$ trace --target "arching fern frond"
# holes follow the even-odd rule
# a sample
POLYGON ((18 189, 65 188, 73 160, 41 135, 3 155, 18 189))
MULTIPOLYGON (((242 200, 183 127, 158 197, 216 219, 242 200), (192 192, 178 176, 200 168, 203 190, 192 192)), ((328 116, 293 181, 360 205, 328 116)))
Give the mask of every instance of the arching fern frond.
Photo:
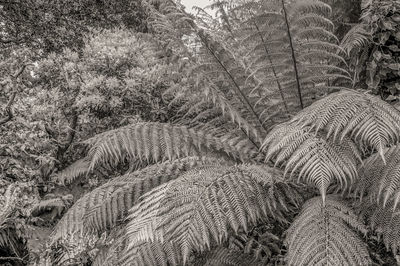
POLYGON ((288 208, 287 195, 276 189, 274 183, 281 181, 281 174, 278 170, 259 165, 253 165, 247 166, 243 165, 235 167, 210 167, 193 170, 175 180, 158 187, 143 196, 142 201, 131 209, 129 217, 130 221, 126 229, 128 241, 130 248, 142 241, 160 241, 166 243, 171 241, 178 246, 183 257, 183 264, 187 261, 192 251, 201 251, 209 249, 213 243, 219 244, 226 240, 230 231, 237 232, 241 228, 246 231, 257 221, 261 219, 266 220, 273 218, 284 222, 282 213, 288 208))
MULTIPOLYGON (((140 177, 127 181, 121 182, 122 186, 117 189, 111 194, 96 205, 88 209, 83 219, 84 226, 88 229, 93 229, 99 232, 103 231, 107 228, 113 228, 117 223, 117 222, 125 217, 129 209, 137 203, 139 198, 143 193, 144 191, 148 191, 157 184, 161 184, 169 180, 168 179, 162 180, 165 177, 158 175, 158 177, 161 181, 149 176, 140 177)), ((231 163, 227 161, 218 160, 211 157, 207 157, 197 160, 192 159, 192 162, 188 159, 175 162, 176 172, 181 171, 182 174, 186 170, 206 165, 210 166, 214 165, 215 166, 230 165, 231 163)))
POLYGON ((301 180, 315 185, 320 191, 323 201, 325 200, 326 191, 331 183, 338 181, 344 190, 353 183, 357 176, 357 162, 361 160, 356 146, 348 138, 344 138, 341 143, 313 132, 311 127, 302 127, 288 122, 275 127, 266 137, 262 147, 267 152, 266 161, 271 159, 275 161, 275 166, 280 165, 285 168, 285 174, 290 173, 290 177, 297 176, 299 181, 301 180))
POLYGON ((320 197, 312 198, 304 204, 302 211, 292 224, 288 230, 285 242, 288 248, 288 252, 286 256, 288 265, 298 266, 313 265, 370 265, 371 261, 366 245, 360 237, 359 233, 367 234, 365 226, 359 221, 351 209, 337 197, 329 195, 324 206, 320 197))
POLYGON ((204 132, 199 132, 184 126, 176 126, 166 123, 146 122, 131 125, 102 133, 86 141, 91 145, 88 155, 91 161, 89 169, 93 169, 99 162, 106 163, 116 164, 126 159, 153 162, 157 162, 191 156, 200 156, 208 152, 221 152, 236 159, 240 159, 246 161, 256 154, 244 154, 239 150, 229 144, 229 142, 213 136, 204 132))
POLYGON ((371 199, 384 207, 389 201, 393 206, 394 210, 396 209, 400 200, 400 146, 397 145, 385 150, 384 156, 385 158, 384 162, 379 154, 375 154, 366 159, 359 170, 360 176, 360 180, 358 183, 356 188, 361 196, 367 194, 369 199, 371 199))
MULTIPOLYGON (((131 206, 140 196, 155 187, 176 178, 185 171, 199 166, 213 164, 217 159, 210 157, 201 158, 195 157, 187 157, 189 158, 180 159, 173 161, 167 161, 163 163, 149 166, 141 170, 115 178, 86 194, 73 205, 58 223, 52 235, 52 243, 61 238, 67 238, 74 234, 82 235, 89 229, 84 227, 84 217, 91 217, 89 214, 100 205, 104 204, 107 205, 99 209, 99 216, 94 217, 98 220, 97 224, 115 223, 118 218, 122 218, 126 210, 127 206, 131 206), (122 196, 122 198, 118 198, 119 194, 112 195, 114 192, 127 187, 128 188, 122 196), (112 196, 116 201, 106 199, 112 196), (113 209, 109 209, 108 201, 113 209)), ((220 165, 225 163, 221 160, 217 160, 220 165)))
POLYGON ((346 135, 363 144, 371 147, 377 150, 384 160, 384 150, 387 145, 399 142, 400 126, 400 112, 387 103, 372 95, 360 93, 353 91, 342 91, 334 93, 323 99, 315 103, 301 112, 293 119, 297 124, 305 126, 310 126, 317 131, 323 130, 327 132, 328 137, 332 136, 335 139, 344 139, 346 135))

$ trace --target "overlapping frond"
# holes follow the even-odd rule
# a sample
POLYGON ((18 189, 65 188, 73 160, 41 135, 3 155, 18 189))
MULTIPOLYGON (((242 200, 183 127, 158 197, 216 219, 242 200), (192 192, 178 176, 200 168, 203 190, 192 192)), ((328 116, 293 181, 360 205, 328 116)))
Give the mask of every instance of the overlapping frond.
POLYGON ((252 87, 256 85, 256 81, 247 76, 245 67, 243 65, 226 47, 210 34, 201 29, 196 31, 196 33, 203 45, 204 61, 200 63, 195 71, 203 74, 198 78, 209 77, 205 80, 214 85, 217 85, 218 90, 226 94, 229 99, 235 104, 234 106, 245 116, 248 122, 253 124, 259 132, 264 132, 264 125, 260 107, 255 105, 259 98, 257 94, 252 93, 252 87))
POLYGON ((298 114, 293 120, 300 125, 307 126, 311 126, 316 132, 323 130, 327 132, 327 136, 342 140, 347 135, 364 145, 369 146, 377 150, 383 159, 384 150, 387 145, 399 142, 400 126, 400 112, 387 103, 375 96, 351 91, 343 91, 334 93, 323 99, 315 103, 298 114))
POLYGON ((91 161, 90 166, 90 170, 99 163, 107 164, 108 163, 115 165, 126 159, 153 162, 157 162, 191 156, 199 156, 211 152, 221 152, 221 154, 246 161, 256 154, 244 154, 235 147, 230 145, 228 140, 224 140, 203 132, 190 129, 184 126, 176 126, 166 123, 146 122, 131 125, 121 128, 105 132, 86 141, 91 145, 88 155, 91 161))
MULTIPOLYGON (((108 228, 112 228, 116 225, 118 221, 124 218, 131 207, 138 202, 139 197, 143 194, 144 191, 148 191, 157 184, 161 184, 168 180, 168 179, 160 181, 147 176, 121 182, 122 186, 118 188, 106 198, 99 202, 98 204, 87 209, 85 216, 83 217, 83 221, 86 228, 98 231, 103 231, 108 228)), ((188 159, 182 160, 175 163, 174 167, 176 167, 176 173, 183 172, 189 169, 206 165, 210 166, 215 165, 213 166, 231 165, 230 161, 224 161, 212 158, 211 156, 197 160, 193 159, 192 160, 188 159)), ((165 177, 158 175, 160 179, 165 177)))
POLYGON ((129 217, 130 221, 127 226, 126 233, 130 248, 143 241, 160 241, 165 243, 172 242, 179 247, 179 251, 183 258, 183 263, 187 261, 190 254, 194 251, 200 252, 209 249, 213 243, 219 244, 226 240, 230 231, 237 232, 241 227, 245 232, 258 220, 272 218, 279 220, 284 219, 282 214, 289 206, 287 199, 290 194, 291 187, 287 185, 277 188, 274 183, 281 181, 281 174, 278 170, 259 165, 244 165, 235 167, 207 167, 190 171, 179 178, 154 189, 142 197, 142 201, 131 209, 129 217))
POLYGON ((199 254, 199 258, 192 262, 191 265, 198 266, 211 266, 215 265, 224 266, 231 266, 254 265, 264 265, 253 256, 240 251, 223 247, 218 247, 209 251, 199 254))
POLYGON ((374 201, 364 201, 361 205, 362 213, 367 222, 382 240, 388 250, 391 250, 393 254, 397 254, 400 249, 400 214, 398 210, 394 210, 394 200, 387 201, 386 207, 379 204, 374 201))
MULTIPOLYGON (((226 122, 222 127, 229 125, 229 119, 240 128, 254 144, 258 148, 261 141, 260 138, 265 131, 264 120, 262 113, 263 107, 256 105, 259 98, 257 94, 251 93, 252 87, 257 83, 253 80, 248 78, 242 60, 234 55, 226 42, 221 41, 220 34, 213 34, 213 32, 200 27, 194 22, 193 17, 188 14, 177 4, 167 1, 159 11, 164 20, 159 20, 157 25, 163 24, 165 26, 160 29, 167 27, 170 31, 181 32, 180 28, 175 26, 174 20, 185 17, 185 28, 190 28, 190 36, 191 42, 189 46, 196 44, 195 58, 185 56, 188 62, 186 68, 192 69, 188 76, 194 76, 196 82, 178 93, 173 101, 176 102, 175 98, 184 99, 186 106, 196 106, 207 97, 208 102, 212 102, 215 108, 220 110, 219 116, 224 116, 225 112, 228 118, 226 122), (188 95, 184 98, 182 95, 188 95)), ((210 110, 200 110, 199 116, 203 117, 210 110)), ((210 122, 206 119, 204 119, 205 126, 210 122)))
POLYGON ((298 266, 305 265, 370 265, 371 263, 367 247, 360 236, 360 233, 366 234, 367 230, 350 208, 337 197, 329 195, 324 206, 320 197, 312 198, 304 204, 302 211, 291 225, 287 232, 286 240, 285 240, 288 250, 286 257, 288 265, 294 265, 298 266))
POLYGON ((98 214, 92 218, 99 225, 115 224, 119 218, 123 218, 123 214, 127 211, 127 206, 131 206, 140 196, 155 187, 176 178, 185 171, 199 166, 213 164, 217 160, 220 164, 224 164, 223 160, 218 160, 212 157, 201 158, 195 157, 182 158, 174 161, 167 161, 163 163, 150 166, 138 171, 115 178, 86 194, 73 205, 58 223, 53 233, 52 240, 55 241, 61 238, 67 238, 71 235, 76 234, 82 235, 88 228, 84 229, 84 218, 91 220, 89 213, 92 213, 94 209, 99 209, 98 214), (126 193, 120 194, 112 194, 120 189, 126 193), (113 198, 107 202, 108 196, 113 198))
POLYGON ((154 242, 141 241, 140 243, 136 243, 133 245, 126 248, 128 249, 123 251, 124 256, 120 257, 118 261, 119 265, 124 266, 135 265, 139 266, 152 265, 158 265, 162 266, 177 265, 175 266, 182 265, 183 259, 179 247, 176 243, 172 242, 168 242, 152 241, 154 242))
POLYGON ((288 122, 277 126, 267 135, 263 144, 263 149, 267 151, 266 160, 273 160, 276 166, 280 165, 285 168, 285 174, 289 173, 290 177, 297 176, 299 180, 314 184, 319 189, 324 201, 326 192, 330 184, 337 181, 344 190, 353 183, 357 176, 357 163, 361 160, 357 148, 349 138, 344 138, 341 142, 335 141, 331 138, 325 138, 322 134, 318 134, 312 131, 312 128, 307 126, 303 127, 292 122, 288 122))
POLYGON ((392 202, 393 208, 396 209, 400 200, 400 146, 397 145, 385 150, 384 153, 385 160, 383 161, 380 154, 375 154, 365 160, 363 165, 359 168, 360 180, 358 183, 356 188, 361 196, 367 194, 369 198, 385 207, 388 202, 392 202))
POLYGON ((268 264, 273 264, 277 262, 282 251, 283 245, 283 239, 281 239, 280 232, 284 231, 285 224, 280 224, 276 223, 272 224, 265 224, 261 223, 255 227, 248 233, 240 233, 236 235, 230 237, 228 241, 229 243, 228 248, 236 250, 243 252, 252 256, 258 261, 264 265, 268 264))
POLYGON ((269 111, 270 116, 276 110, 288 113, 294 113, 304 106, 308 105, 336 86, 340 86, 347 80, 351 80, 350 75, 346 68, 346 63, 342 56, 344 53, 338 44, 338 40, 333 33, 333 23, 327 18, 331 11, 330 6, 322 1, 314 0, 303 0, 290 3, 286 1, 264 1, 250 8, 246 4, 244 7, 252 17, 246 21, 245 36, 243 42, 252 49, 249 53, 251 69, 251 76, 256 76, 259 83, 252 92, 258 92, 265 101, 266 106, 276 106, 269 111))

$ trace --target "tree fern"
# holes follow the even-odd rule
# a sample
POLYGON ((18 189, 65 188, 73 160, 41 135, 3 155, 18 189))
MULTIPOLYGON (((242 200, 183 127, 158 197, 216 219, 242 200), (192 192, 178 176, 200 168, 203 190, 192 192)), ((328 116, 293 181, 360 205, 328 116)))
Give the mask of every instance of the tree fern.
POLYGON ((299 113, 293 120, 299 124, 305 126, 311 126, 317 132, 321 130, 325 130, 328 137, 332 136, 335 139, 344 139, 347 134, 361 144, 369 146, 377 150, 383 159, 384 148, 388 145, 399 142, 400 122, 400 112, 375 96, 345 90, 337 93, 332 94, 299 113))
POLYGON ((227 238, 229 229, 237 232, 240 227, 246 230, 259 219, 275 219, 282 220, 282 212, 286 207, 285 193, 276 194, 273 189, 270 193, 264 186, 269 184, 273 187, 273 183, 281 179, 279 171, 263 166, 239 166, 234 168, 230 167, 215 167, 198 169, 189 172, 178 179, 158 187, 143 196, 142 201, 131 209, 130 219, 126 231, 130 248, 143 241, 159 241, 167 243, 171 241, 179 247, 179 252, 183 257, 183 262, 187 261, 192 251, 202 251, 209 248, 213 242, 220 243, 227 238))
POLYGON ((367 231, 365 227, 357 218, 350 208, 343 202, 334 196, 329 196, 324 206, 320 197, 312 198, 304 204, 302 211, 292 224, 287 232, 286 243, 288 248, 287 259, 288 265, 370 265, 371 263, 366 245, 362 240, 359 233, 366 234, 367 231))
MULTIPOLYGON (((322 1, 314 0, 286 1, 282 0, 254 1, 227 10, 224 2, 217 2, 223 17, 223 27, 215 20, 213 27, 202 27, 174 1, 166 0, 155 4, 145 3, 149 13, 151 30, 158 34, 159 44, 175 56, 166 56, 168 61, 181 60, 182 84, 175 84, 165 94, 176 113, 171 123, 142 122, 102 133, 86 141, 89 147, 88 156, 53 177, 61 183, 68 183, 81 174, 99 167, 125 163, 145 168, 114 178, 80 198, 61 219, 51 237, 51 248, 62 247, 53 263, 59 264, 93 248, 98 249, 94 265, 163 265, 206 264, 231 265, 278 263, 282 256, 282 228, 287 227, 305 199, 315 196, 285 177, 316 186, 322 196, 308 200, 286 234, 287 258, 288 265, 368 265, 372 261, 359 233, 366 234, 366 229, 339 195, 331 195, 333 190, 353 189, 371 201, 367 212, 363 216, 372 228, 382 235, 386 245, 397 252, 399 244, 397 226, 392 234, 388 229, 397 225, 396 207, 400 194, 397 187, 398 148, 389 146, 398 142, 400 116, 397 111, 384 102, 370 95, 347 90, 336 93, 331 92, 343 89, 351 79, 337 39, 332 33, 333 25, 329 19, 330 7, 322 1), (379 152, 362 163, 359 149, 369 156, 371 149, 379 152), (246 31, 246 36, 239 41, 239 30, 246 31), (247 19, 241 27, 236 16, 247 19), (278 225, 258 232, 260 226, 278 225), (270 167, 270 161, 285 171, 270 167)), ((49 204, 40 204, 34 210, 39 213, 49 204)))
POLYGON ((275 161, 275 165, 281 165, 285 167, 285 174, 289 172, 291 177, 296 176, 300 180, 315 184, 320 191, 323 201, 325 200, 326 191, 330 184, 338 180, 342 188, 346 188, 351 185, 357 176, 357 162, 361 160, 356 146, 347 138, 343 139, 342 143, 337 142, 322 135, 314 133, 310 127, 302 127, 292 123, 284 123, 273 129, 267 136, 263 144, 263 149, 267 150, 266 161, 272 159, 275 161))

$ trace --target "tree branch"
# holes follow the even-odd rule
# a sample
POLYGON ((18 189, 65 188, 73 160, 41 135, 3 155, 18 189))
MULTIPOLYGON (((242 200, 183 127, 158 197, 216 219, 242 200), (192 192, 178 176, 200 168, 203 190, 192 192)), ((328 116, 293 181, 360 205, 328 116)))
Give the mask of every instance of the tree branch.
MULTIPOLYGON (((7 116, 1 119, 0 120, 0 125, 2 125, 6 123, 11 120, 14 116, 13 114, 12 107, 13 104, 17 94, 17 90, 15 87, 8 102, 5 108, 5 112, 7 113, 7 116)), ((31 65, 29 64, 24 64, 23 66, 12 75, 11 74, 12 80, 12 82, 15 83, 15 81, 23 72, 28 65, 31 65)))
POLYGON ((25 263, 27 262, 23 259, 19 257, 0 257, 0 261, 15 260, 17 260, 25 263))
POLYGON ((73 109, 72 119, 70 123, 66 141, 64 144, 59 146, 57 153, 57 159, 60 160, 62 156, 68 149, 72 143, 74 139, 76 134, 76 130, 78 123, 78 115, 76 111, 74 110, 73 109))

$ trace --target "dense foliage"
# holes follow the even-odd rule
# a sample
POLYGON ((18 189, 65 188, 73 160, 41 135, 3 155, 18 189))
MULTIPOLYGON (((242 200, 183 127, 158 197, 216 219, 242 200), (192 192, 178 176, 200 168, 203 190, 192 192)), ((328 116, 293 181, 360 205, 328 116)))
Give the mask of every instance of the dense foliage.
POLYGON ((399 264, 400 232, 398 213, 400 164, 399 150, 400 130, 399 93, 400 7, 397 1, 322 1, 318 0, 214 1, 195 15, 187 13, 181 4, 172 0, 150 1, 21 1, 0 2, 0 74, 0 104, 0 265, 366 265, 399 264))

